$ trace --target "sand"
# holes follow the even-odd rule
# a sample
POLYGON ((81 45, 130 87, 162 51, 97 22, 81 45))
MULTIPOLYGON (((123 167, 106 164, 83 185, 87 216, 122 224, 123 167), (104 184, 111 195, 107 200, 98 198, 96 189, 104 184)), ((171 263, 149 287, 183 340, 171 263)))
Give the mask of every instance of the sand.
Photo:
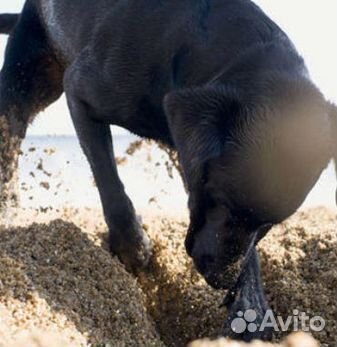
POLYGON ((302 212, 274 230, 261 244, 260 251, 262 258, 263 277, 266 284, 266 291, 269 302, 276 313, 284 317, 289 316, 289 310, 297 309, 301 312, 305 312, 312 317, 317 315, 323 317, 326 323, 326 327, 322 332, 314 334, 323 346, 337 346, 337 240, 336 217, 335 212, 328 213, 323 209, 317 209, 306 213, 302 212))
POLYGON ((206 339, 198 341, 192 343, 187 347, 319 347, 319 343, 314 339, 310 335, 302 333, 294 333, 288 337, 283 340, 280 344, 265 343, 257 341, 250 343, 252 344, 241 343, 234 341, 229 341, 225 339, 220 339, 216 341, 211 341, 206 339))
POLYGON ((29 332, 23 332, 18 334, 15 341, 8 342, 5 344, 0 344, 0 346, 13 347, 65 347, 70 346, 65 338, 60 334, 38 330, 36 330, 29 332))
POLYGON ((192 343, 187 347, 319 347, 319 343, 311 336, 307 334, 301 333, 294 333, 287 337, 282 342, 278 344, 264 343, 259 341, 255 341, 250 344, 245 343, 241 343, 234 341, 229 341, 226 339, 220 339, 216 341, 211 341, 206 339, 198 341, 192 343))
POLYGON ((1 276, 0 303, 12 316, 10 326, 15 326, 15 330, 29 330, 35 328, 64 332, 69 341, 77 345, 84 344, 88 335, 90 342, 95 343, 108 341, 114 346, 130 346, 134 341, 138 341, 140 345, 157 346, 161 345, 152 320, 146 312, 144 295, 138 287, 135 279, 127 273, 117 260, 112 258, 109 253, 102 250, 93 243, 75 226, 60 220, 47 224, 34 224, 28 228, 9 229, 1 232, 1 256, 0 270, 1 276))
MULTIPOLYGON (((17 346, 23 334, 41 330, 63 340, 63 346, 79 346, 91 343, 107 343, 111 346, 140 347, 151 346, 184 347, 191 341, 202 338, 214 338, 218 336, 226 316, 226 310, 219 307, 225 292, 212 290, 196 272, 184 250, 183 241, 188 219, 158 215, 143 216, 144 227, 154 244, 154 258, 148 271, 136 278, 128 274, 116 258, 110 256, 106 242, 106 228, 100 211, 85 209, 50 210, 46 212, 16 209, 9 228, 0 228, 0 346, 17 346)), ((310 315, 321 315, 326 321, 325 331, 314 334, 323 347, 335 347, 337 343, 337 299, 337 238, 335 213, 324 209, 316 209, 306 212, 301 212, 282 225, 275 228, 261 244, 260 250, 266 293, 272 308, 277 315, 287 316, 294 309, 302 310, 310 315)), ((276 342, 289 333, 278 334, 274 336, 276 342)), ((289 347, 302 347, 302 344, 285 345, 289 347)))
MULTIPOLYGON (((200 340, 194 342, 188 345, 188 347, 319 347, 319 343, 308 334, 300 333, 294 333, 289 336, 279 344, 264 343, 260 341, 255 341, 250 344, 242 343, 235 341, 231 341, 227 339, 220 339, 212 341, 208 339, 200 340)), ((22 333, 13 344, 7 344, 6 347, 66 347, 67 343, 62 335, 44 332, 39 330, 28 333, 22 333)), ((115 345, 109 344, 105 345, 99 345, 99 347, 112 347, 115 345)))

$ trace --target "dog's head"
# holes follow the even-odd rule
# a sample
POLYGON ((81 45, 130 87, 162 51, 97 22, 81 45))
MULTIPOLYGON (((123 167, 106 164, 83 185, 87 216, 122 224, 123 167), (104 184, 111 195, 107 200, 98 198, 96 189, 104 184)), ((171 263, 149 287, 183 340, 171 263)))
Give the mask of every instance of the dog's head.
POLYGON ((173 92, 165 97, 165 107, 170 127, 179 155, 189 193, 189 206, 191 219, 186 242, 187 253, 192 257, 197 268, 209 284, 216 288, 229 288, 235 285, 250 251, 275 223, 279 223, 296 211, 312 188, 331 157, 330 126, 327 103, 317 89, 309 82, 300 82, 285 80, 278 83, 271 79, 252 92, 243 92, 236 88, 219 85, 173 92))

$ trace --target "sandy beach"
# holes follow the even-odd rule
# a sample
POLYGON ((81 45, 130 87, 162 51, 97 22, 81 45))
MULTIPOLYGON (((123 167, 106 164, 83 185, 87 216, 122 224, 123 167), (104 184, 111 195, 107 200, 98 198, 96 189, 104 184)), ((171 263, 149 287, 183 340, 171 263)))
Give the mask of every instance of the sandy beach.
MULTIPOLYGON (((148 144, 135 151, 128 147, 128 138, 118 146, 119 169, 127 182, 137 188, 131 195, 142 218, 144 229, 152 240, 154 251, 150 267, 136 277, 128 273, 118 259, 109 253, 107 243, 107 230, 97 198, 97 192, 86 163, 73 139, 60 139, 51 146, 47 138, 38 140, 26 139, 21 156, 19 180, 21 207, 7 210, 0 219, 0 346, 38 346, 49 347, 52 339, 56 346, 171 347, 184 347, 192 341, 205 338, 214 339, 220 337, 227 312, 220 307, 226 292, 211 289, 196 271, 184 248, 184 240, 188 222, 185 193, 181 182, 177 185, 179 175, 170 164, 167 154, 148 144)), ((324 330, 317 332, 311 331, 322 347, 335 347, 337 343, 336 321, 337 317, 337 250, 336 211, 327 207, 306 209, 305 208, 281 225, 275 227, 261 243, 259 249, 266 294, 274 316, 286 318, 297 312, 304 312, 311 317, 321 316, 325 323, 324 330)), ((307 335, 285 340, 281 347, 311 347, 307 335)), ((292 332, 291 328, 283 332, 275 332, 274 341, 278 343, 292 332)), ((218 344, 225 347, 240 346, 219 340, 218 344)), ((213 346, 210 341, 202 341, 193 346, 213 346)))
MULTIPOLYGON (((13 345, 24 334, 33 331, 55 334, 65 341, 65 346, 78 346, 107 343, 111 346, 163 346, 182 347, 195 339, 218 337, 226 315, 225 309, 219 307, 226 292, 212 290, 196 272, 184 250, 183 243, 188 217, 169 218, 164 215, 143 215, 144 227, 154 244, 154 256, 149 270, 136 278, 127 273, 117 259, 112 257, 107 250, 105 225, 99 209, 68 209, 50 210, 46 213, 31 209, 15 209, 10 228, 1 228, 0 257, 0 346, 13 345)), ((337 292, 337 249, 336 216, 334 212, 321 208, 299 213, 283 224, 276 227, 261 244, 260 251, 266 293, 271 307, 277 315, 286 316, 295 309, 323 317, 326 322, 325 330, 314 335, 323 347, 335 347, 337 342, 336 320, 337 316, 336 300, 337 292)), ((277 342, 288 333, 274 335, 277 342)))

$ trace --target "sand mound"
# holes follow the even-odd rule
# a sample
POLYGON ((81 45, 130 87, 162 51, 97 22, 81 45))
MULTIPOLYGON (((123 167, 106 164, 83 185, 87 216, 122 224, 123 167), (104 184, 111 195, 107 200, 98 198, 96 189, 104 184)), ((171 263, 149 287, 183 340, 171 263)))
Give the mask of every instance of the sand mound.
MULTIPOLYGON (((263 275, 267 297, 274 312, 285 319, 295 310, 306 313, 309 317, 320 316, 325 320, 326 326, 324 330, 313 335, 325 346, 337 346, 337 238, 336 213, 328 213, 323 209, 316 209, 309 212, 301 212, 283 224, 275 228, 272 232, 260 245, 260 250, 263 275)), ((276 334, 279 338, 282 334, 276 334)))
POLYGON ((117 260, 112 258, 109 253, 94 244, 75 225, 57 220, 49 224, 34 224, 28 228, 16 228, 1 231, 0 265, 0 304, 8 313, 9 321, 5 322, 7 332, 1 332, 10 340, 19 331, 35 328, 62 333, 72 345, 80 345, 87 342, 96 343, 108 342, 115 346, 131 346, 136 343, 141 346, 161 346, 162 344, 146 311, 144 295, 138 287, 135 279, 128 274, 117 260))
POLYGON ((278 344, 273 344, 260 342, 256 341, 250 344, 242 343, 231 341, 225 339, 221 339, 212 342, 208 340, 197 341, 189 345, 189 347, 319 347, 319 344, 310 336, 303 333, 299 333, 297 334, 293 334, 286 338, 282 343, 278 344))
MULTIPOLYGON (((226 293, 212 290, 195 271, 184 250, 183 242, 187 224, 185 218, 166 218, 162 216, 144 216, 145 227, 155 246, 155 255, 149 270, 136 279, 126 273, 122 265, 108 253, 105 241, 105 226, 100 212, 95 210, 69 210, 51 211, 47 214, 21 210, 11 222, 16 225, 28 225, 33 220, 38 223, 29 227, 0 230, 0 319, 5 316, 5 335, 0 324, 0 341, 4 342, 3 335, 11 338, 19 331, 34 328, 42 329, 52 333, 60 333, 73 347, 88 342, 109 342, 113 346, 139 347, 156 346, 182 347, 192 340, 218 336, 226 316, 226 310, 218 307, 226 293), (63 219, 46 224, 57 217, 63 219)), ((273 231, 262 243, 260 249, 267 296, 276 315, 287 316, 295 309, 305 312, 310 316, 321 315, 326 321, 326 327, 323 332, 313 334, 326 347, 334 347, 337 343, 336 323, 337 319, 336 299, 337 295, 337 239, 335 215, 321 208, 304 213, 300 213, 273 231)), ((284 345, 288 347, 302 347, 302 345, 284 345)), ((280 338, 282 334, 277 333, 275 339, 280 338)))

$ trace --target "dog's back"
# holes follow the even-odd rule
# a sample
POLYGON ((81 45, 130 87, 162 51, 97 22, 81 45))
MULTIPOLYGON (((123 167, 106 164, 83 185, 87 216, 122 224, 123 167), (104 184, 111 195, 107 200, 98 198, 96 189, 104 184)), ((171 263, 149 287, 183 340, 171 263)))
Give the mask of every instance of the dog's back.
MULTIPOLYGON (((162 106, 164 95, 173 90, 186 87, 204 85, 234 67, 245 74, 259 60, 262 68, 273 68, 287 64, 287 69, 297 72, 303 69, 303 65, 291 43, 283 31, 250 0, 173 0, 169 1, 151 0, 90 1, 74 0, 70 2, 65 0, 33 0, 36 6, 52 46, 59 52, 66 67, 70 65, 77 59, 86 59, 88 75, 94 66, 100 66, 99 71, 95 71, 95 78, 110 88, 109 93, 112 97, 113 111, 113 122, 142 136, 159 139, 171 145, 171 141, 162 106), (246 54, 245 61, 235 64, 246 54), (263 48, 273 43, 273 49, 263 48), (130 115, 134 115, 133 119, 126 119, 130 115), (259 55, 254 51, 264 51, 259 55), (281 53, 286 50, 286 54, 281 53)), ((90 92, 90 101, 96 106, 103 92, 96 89, 90 92)))
POLYGON ((50 38, 57 49, 62 52, 67 63, 71 63, 84 48, 90 45, 94 48, 95 59, 104 64, 112 61, 118 66, 127 65, 129 74, 133 76, 143 74, 145 70, 156 68, 158 73, 167 74, 174 64, 174 75, 171 76, 178 85, 195 84, 206 81, 230 64, 245 50, 255 45, 282 39, 287 40, 286 36, 277 25, 270 20, 255 4, 248 0, 198 0, 174 0, 170 1, 150 0, 109 1, 105 0, 91 1, 75 0, 71 1, 35 0, 50 38))
MULTIPOLYGON (((272 70, 282 70, 295 77, 306 72, 305 65, 285 33, 250 0, 115 0, 98 0, 94 2, 90 0, 27 0, 21 15, 11 38, 3 72, 6 87, 2 88, 2 105, 0 110, 4 115, 11 104, 19 104, 20 116, 25 121, 60 95, 63 88, 63 73, 79 59, 83 70, 81 77, 83 84, 95 84, 87 94, 89 103, 104 115, 105 121, 124 127, 141 136, 155 139, 173 145, 163 106, 163 99, 167 93, 181 88, 202 86, 222 77, 228 84, 240 78, 239 85, 254 86, 260 79, 261 71, 272 70), (23 74, 27 76, 20 86, 22 99, 18 103, 17 77, 23 74), (44 95, 48 89, 48 98, 44 95), (101 99, 106 94, 106 100, 101 99)), ((242 88, 248 91, 255 88, 242 88)))

